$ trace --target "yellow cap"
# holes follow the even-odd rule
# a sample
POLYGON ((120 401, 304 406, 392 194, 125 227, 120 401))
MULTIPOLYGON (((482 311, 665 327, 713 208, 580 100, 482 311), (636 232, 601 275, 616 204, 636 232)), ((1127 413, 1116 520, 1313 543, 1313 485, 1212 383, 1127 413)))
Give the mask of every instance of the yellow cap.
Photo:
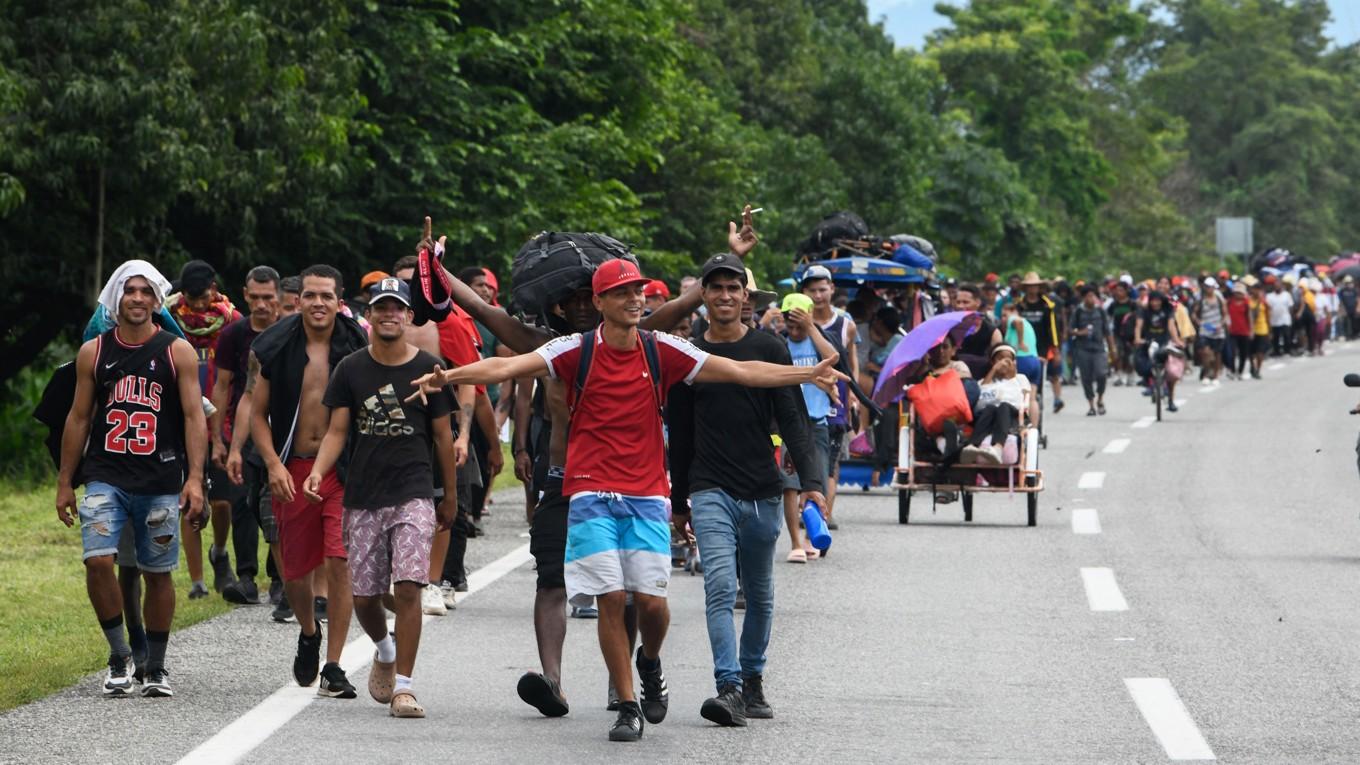
POLYGON ((801 293, 792 293, 784 297, 781 307, 781 312, 788 312, 796 309, 800 309, 806 312, 811 312, 814 305, 811 298, 801 293))

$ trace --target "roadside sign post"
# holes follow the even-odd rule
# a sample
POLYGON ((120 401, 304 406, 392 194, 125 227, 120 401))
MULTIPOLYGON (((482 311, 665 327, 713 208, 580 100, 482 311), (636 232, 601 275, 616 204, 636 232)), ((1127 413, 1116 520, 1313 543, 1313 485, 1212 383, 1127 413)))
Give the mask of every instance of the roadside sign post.
POLYGON ((1220 258, 1220 268, 1223 267, 1226 255, 1242 255, 1244 259, 1244 268, 1249 269, 1250 265, 1249 258, 1254 249, 1253 237, 1254 231, 1254 222, 1252 218, 1216 218, 1216 251, 1220 258))

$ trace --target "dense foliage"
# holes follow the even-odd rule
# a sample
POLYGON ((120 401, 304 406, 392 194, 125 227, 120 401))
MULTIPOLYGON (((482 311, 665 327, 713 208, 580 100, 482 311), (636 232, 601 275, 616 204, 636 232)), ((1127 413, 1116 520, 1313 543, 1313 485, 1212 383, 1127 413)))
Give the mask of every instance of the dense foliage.
POLYGON ((1030 268, 1075 276, 1209 264, 1214 216, 1253 216, 1259 245, 1280 244, 1319 259, 1360 244, 1360 148, 1357 50, 1328 43, 1324 0, 1161 0, 1156 9, 1127 0, 974 0, 940 8, 950 21, 919 51, 897 48, 858 0, 165 0, 6 0, 0 23, 0 276, 15 288, 0 307, 2 381, 86 317, 93 294, 114 263, 146 256, 173 274, 188 257, 206 257, 233 279, 260 261, 294 272, 308 262, 328 261, 355 275, 409 252, 425 213, 450 235, 458 261, 504 268, 520 242, 540 229, 607 231, 636 245, 651 271, 675 279, 724 242, 723 227, 747 200, 764 207, 757 272, 766 281, 785 276, 797 242, 824 213, 851 208, 880 233, 914 232, 935 240, 946 269, 963 274, 1030 268))

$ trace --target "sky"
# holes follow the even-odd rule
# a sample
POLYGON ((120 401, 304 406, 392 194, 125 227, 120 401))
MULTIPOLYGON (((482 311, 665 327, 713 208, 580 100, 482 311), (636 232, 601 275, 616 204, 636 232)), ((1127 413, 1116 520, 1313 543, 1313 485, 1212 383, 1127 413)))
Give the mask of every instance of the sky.
MULTIPOLYGON (((872 21, 885 20, 885 29, 899 47, 922 48, 926 36, 932 31, 946 24, 946 19, 934 12, 935 0, 868 0, 869 16, 872 21)), ((1334 42, 1347 44, 1360 40, 1360 0, 1328 0, 1333 18, 1327 32, 1334 42)), ((967 0, 950 0, 958 5, 967 0)))

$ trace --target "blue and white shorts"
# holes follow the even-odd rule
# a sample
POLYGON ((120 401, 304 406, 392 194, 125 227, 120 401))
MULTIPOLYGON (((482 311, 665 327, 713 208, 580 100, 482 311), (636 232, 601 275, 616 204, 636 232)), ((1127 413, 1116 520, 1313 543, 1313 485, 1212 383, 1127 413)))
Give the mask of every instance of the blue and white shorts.
POLYGON ((569 600, 575 606, 589 606, 596 596, 619 591, 663 597, 667 595, 671 569, 669 499, 659 496, 635 497, 605 492, 582 492, 572 495, 569 505, 564 577, 569 600))

